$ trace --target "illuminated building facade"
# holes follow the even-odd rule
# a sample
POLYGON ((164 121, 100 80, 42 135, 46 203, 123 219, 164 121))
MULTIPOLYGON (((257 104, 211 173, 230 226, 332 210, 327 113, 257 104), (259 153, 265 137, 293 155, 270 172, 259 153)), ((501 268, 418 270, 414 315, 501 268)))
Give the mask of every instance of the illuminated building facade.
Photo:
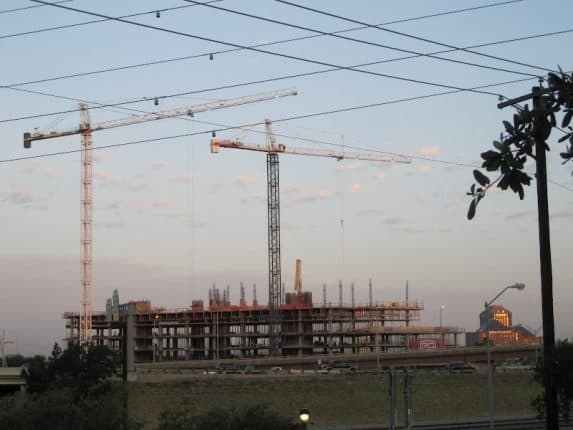
POLYGON ((528 329, 522 325, 513 325, 512 318, 512 313, 507 309, 500 305, 492 305, 480 313, 480 328, 475 332, 470 332, 466 333, 466 345, 470 346, 483 343, 488 339, 495 345, 514 344, 537 344, 542 343, 542 338, 537 336, 528 329))

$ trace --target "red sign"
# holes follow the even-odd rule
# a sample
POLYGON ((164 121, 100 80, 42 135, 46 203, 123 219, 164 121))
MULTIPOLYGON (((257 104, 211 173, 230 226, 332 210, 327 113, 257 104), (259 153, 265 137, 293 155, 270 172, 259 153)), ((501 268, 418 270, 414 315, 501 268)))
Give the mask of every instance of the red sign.
POLYGON ((432 350, 444 347, 444 343, 442 339, 438 338, 414 338, 410 340, 410 349, 425 350, 432 350))

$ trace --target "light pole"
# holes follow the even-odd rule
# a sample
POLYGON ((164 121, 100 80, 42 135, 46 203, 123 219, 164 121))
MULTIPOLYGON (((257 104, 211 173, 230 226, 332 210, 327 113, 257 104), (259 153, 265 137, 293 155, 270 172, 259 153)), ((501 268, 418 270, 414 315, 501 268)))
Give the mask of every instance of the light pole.
POLYGON ((441 330, 443 326, 442 321, 442 315, 443 311, 447 309, 446 305, 441 305, 440 308, 440 328, 441 330))
POLYGON ((515 283, 506 287, 496 295, 493 299, 488 302, 485 302, 484 307, 486 312, 485 319, 486 339, 487 361, 487 372, 488 394, 488 404, 489 426, 491 430, 495 429, 494 416, 494 403, 493 380, 493 370, 491 364, 491 351, 489 331, 490 319, 487 314, 488 309, 507 289, 516 289, 520 291, 525 288, 525 284, 521 283, 515 283))
POLYGON ((440 308, 440 336, 442 345, 439 347, 444 348, 445 348, 446 344, 445 340, 445 336, 443 330, 443 321, 442 317, 443 311, 447 309, 446 305, 441 305, 440 308))
POLYGON ((159 315, 155 315, 154 322, 153 320, 152 339, 153 364, 154 363, 155 363, 157 358, 158 346, 158 339, 159 335, 158 331, 159 321, 159 315))
POLYGON ((299 419, 304 429, 307 429, 309 421, 310 421, 310 411, 306 408, 301 408, 299 411, 299 419))

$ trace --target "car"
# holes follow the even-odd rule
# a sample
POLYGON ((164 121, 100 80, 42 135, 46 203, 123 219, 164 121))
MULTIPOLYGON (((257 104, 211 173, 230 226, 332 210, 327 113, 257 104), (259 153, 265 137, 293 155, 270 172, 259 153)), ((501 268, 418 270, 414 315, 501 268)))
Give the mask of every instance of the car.
POLYGON ((282 368, 277 366, 273 367, 270 368, 270 373, 280 373, 282 372, 282 368))
POLYGON ((263 370, 252 365, 247 365, 244 370, 243 373, 248 374, 260 374, 264 373, 263 370))
POLYGON ((448 369, 450 373, 474 373, 476 370, 475 366, 469 363, 461 362, 453 362, 448 364, 448 369))
POLYGON ((221 362, 223 363, 218 363, 216 367, 216 372, 220 374, 240 374, 241 370, 239 366, 233 363, 227 363, 221 362))

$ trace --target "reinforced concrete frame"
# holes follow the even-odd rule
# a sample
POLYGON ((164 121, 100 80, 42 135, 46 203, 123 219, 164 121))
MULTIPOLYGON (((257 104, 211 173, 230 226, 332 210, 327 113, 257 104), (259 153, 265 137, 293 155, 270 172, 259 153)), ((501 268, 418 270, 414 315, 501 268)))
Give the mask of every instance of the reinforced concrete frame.
MULTIPOLYGON (((246 306, 216 305, 204 310, 201 306, 172 310, 151 307, 150 301, 131 302, 133 311, 129 344, 136 362, 149 362, 183 360, 226 360, 236 358, 259 358, 272 356, 272 322, 276 321, 269 306, 246 306)), ((363 306, 352 306, 324 304, 317 306, 305 304, 281 305, 279 309, 281 356, 305 356, 331 354, 351 354, 408 351, 412 339, 427 337, 441 338, 444 345, 458 345, 458 336, 464 331, 455 327, 421 327, 409 324, 419 319, 424 304, 417 302, 393 302, 389 304, 378 304, 363 306)), ((108 321, 105 312, 94 312, 92 318, 92 339, 94 343, 107 345, 113 349, 121 350, 122 334, 114 321, 108 321)), ((79 313, 66 313, 67 341, 77 341, 79 335, 80 317, 79 313)))

